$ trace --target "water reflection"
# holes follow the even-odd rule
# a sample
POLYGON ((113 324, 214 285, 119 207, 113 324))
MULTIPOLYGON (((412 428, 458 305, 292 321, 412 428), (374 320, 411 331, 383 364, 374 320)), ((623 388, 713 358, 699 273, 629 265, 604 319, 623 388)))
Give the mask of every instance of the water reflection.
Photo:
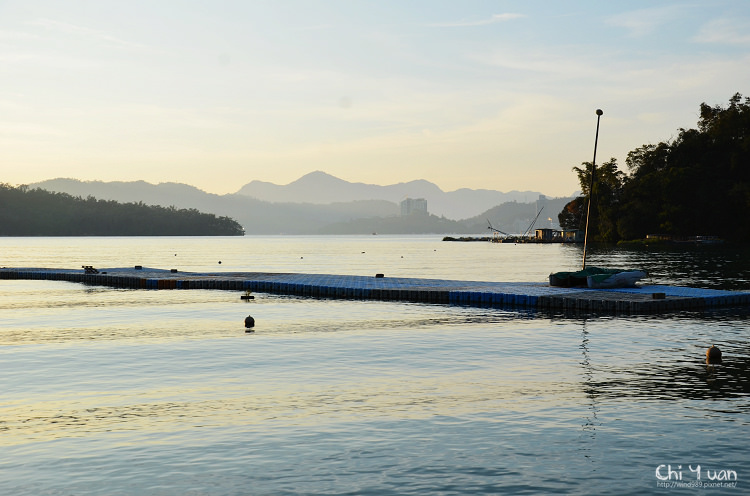
MULTIPOLYGON (((703 246, 656 245, 642 248, 635 247, 597 246, 587 252, 587 260, 590 265, 639 268, 648 272, 650 280, 656 284, 667 284, 714 289, 735 290, 750 290, 750 249, 733 245, 703 246)), ((567 249, 575 250, 576 246, 567 249)))
MULTIPOLYGON (((722 364, 707 364, 699 358, 691 360, 686 357, 681 361, 673 363, 658 362, 654 363, 645 362, 639 367, 624 369, 601 364, 597 367, 599 380, 584 381, 584 389, 587 395, 601 399, 692 400, 725 400, 750 397, 750 349, 734 348, 731 359, 725 359, 722 364)), ((750 412, 750 402, 732 402, 733 409, 750 412)))
POLYGON ((316 429, 350 422, 428 420, 443 416, 452 423, 467 423, 492 411, 488 422, 502 422, 509 419, 543 417, 547 408, 563 405, 573 391, 572 384, 538 381, 499 380, 498 375, 488 379, 483 371, 404 377, 398 375, 351 379, 341 378, 327 384, 315 383, 272 381, 262 384, 226 381, 206 387, 138 391, 75 394, 49 400, 38 398, 29 399, 22 404, 5 406, 0 428, 3 434, 0 446, 10 446, 68 438, 90 437, 109 432, 129 432, 129 442, 171 432, 194 436, 188 431, 199 428, 230 429, 269 432, 290 427, 316 429))
MULTIPOLYGON (((748 313, 729 310, 637 317, 548 315, 459 306, 260 297, 249 305, 236 294, 217 291, 116 291, 45 281, 1 281, 0 286, 0 348, 4 397, 0 409, 2 494, 83 494, 111 494, 115 485, 136 494, 150 494, 164 487, 175 493, 243 494, 251 487, 258 494, 300 493, 393 494, 515 493, 520 494, 653 492, 653 470, 657 464, 685 460, 747 470, 747 444, 729 431, 748 422, 750 351, 747 344, 748 313), (724 352, 724 363, 708 368, 704 350, 715 342, 724 352), (255 336, 245 336, 243 320, 251 310, 257 320, 255 336)), ((79 251, 88 264, 101 265, 90 245, 112 266, 139 264, 169 267, 178 251, 181 268, 200 268, 203 259, 240 271, 286 267, 307 271, 404 273, 424 277, 531 281, 569 263, 560 255, 568 251, 579 261, 575 247, 547 246, 438 245, 438 252, 421 242, 404 258, 381 239, 382 255, 356 250, 349 265, 340 264, 343 247, 352 252, 357 239, 338 245, 327 238, 311 245, 298 238, 271 243, 254 240, 157 240, 111 241, 82 240, 74 251, 55 249, 59 241, 40 241, 36 256, 20 245, 15 261, 55 257, 54 265, 77 266, 79 251), (318 251, 327 253, 331 265, 313 264, 318 251), (188 246, 197 253, 185 266, 188 246)), ((659 282, 723 288, 749 279, 743 260, 716 252, 639 251, 616 249, 599 253, 602 263, 645 266, 659 282)))
MULTIPOLYGON (((592 393, 593 389, 592 385, 595 377, 588 350, 589 340, 588 332, 586 328, 586 321, 584 320, 581 333, 581 347, 582 359, 581 364, 583 371, 583 380, 585 395, 588 401, 588 410, 590 413, 584 420, 582 428, 583 435, 588 438, 588 441, 593 442, 596 437, 596 429, 600 424, 598 417, 597 419, 598 407, 598 400, 597 395, 592 393)), ((588 443, 584 443, 583 451, 585 452, 584 457, 593 463, 591 449, 588 443)))

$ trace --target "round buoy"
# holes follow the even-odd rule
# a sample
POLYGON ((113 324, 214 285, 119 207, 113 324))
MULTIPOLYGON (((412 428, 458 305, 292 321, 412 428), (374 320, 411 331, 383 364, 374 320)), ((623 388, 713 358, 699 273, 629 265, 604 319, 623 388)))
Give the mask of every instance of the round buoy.
POLYGON ((722 353, 720 349, 714 345, 707 349, 706 354, 706 364, 713 364, 722 363, 722 353))
POLYGON ((255 323, 255 321, 253 317, 251 316, 247 316, 245 320, 245 327, 249 329, 250 328, 254 327, 255 323))

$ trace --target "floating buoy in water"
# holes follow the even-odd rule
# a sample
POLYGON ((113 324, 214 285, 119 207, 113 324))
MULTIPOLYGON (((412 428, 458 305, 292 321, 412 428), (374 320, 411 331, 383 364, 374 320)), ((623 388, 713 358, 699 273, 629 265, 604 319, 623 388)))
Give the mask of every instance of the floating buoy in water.
POLYGON ((715 364, 722 363, 722 353, 720 349, 713 344, 706 352, 706 364, 715 364))
POLYGON ((246 290, 245 294, 243 295, 241 295, 241 299, 245 300, 249 300, 254 299, 254 296, 252 295, 250 290, 246 290))
POLYGON ((255 321, 253 317, 251 316, 247 316, 245 319, 245 327, 249 329, 254 327, 255 323, 255 321))

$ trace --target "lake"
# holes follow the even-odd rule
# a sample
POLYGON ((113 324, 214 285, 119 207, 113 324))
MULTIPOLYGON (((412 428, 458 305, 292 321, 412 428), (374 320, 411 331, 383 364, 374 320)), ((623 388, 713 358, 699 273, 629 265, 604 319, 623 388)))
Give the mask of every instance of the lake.
MULTIPOLYGON (((200 290, 126 290, 54 281, 0 281, 0 495, 346 495, 583 494, 745 494, 749 491, 750 357, 748 310, 684 312, 660 316, 575 316, 503 309, 376 301, 324 300, 257 293, 254 301, 241 300, 239 292, 200 290), (724 363, 708 367, 704 351, 714 343, 723 350, 724 363), (255 317, 255 332, 245 333, 244 317, 255 317)), ((580 246, 442 242, 440 236, 254 236, 222 238, 0 238, 0 266, 70 268, 92 265, 100 269, 139 265, 184 271, 296 272, 496 281, 544 281, 552 271, 577 269, 581 262, 580 246)), ((719 247, 589 248, 588 264, 647 269, 652 283, 750 291, 750 258, 746 249, 719 247)))

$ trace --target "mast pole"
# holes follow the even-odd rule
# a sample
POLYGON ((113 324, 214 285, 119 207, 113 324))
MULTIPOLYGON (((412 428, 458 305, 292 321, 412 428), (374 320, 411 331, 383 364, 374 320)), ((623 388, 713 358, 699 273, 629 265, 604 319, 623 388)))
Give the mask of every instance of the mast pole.
POLYGON ((597 122, 595 140, 594 151, 592 163, 591 179, 590 181, 588 205, 587 210, 585 231, 583 253, 583 258, 582 269, 586 269, 586 255, 588 232, 588 227, 593 194, 593 190, 596 166, 596 155, 598 140, 599 126, 600 118, 604 113, 601 109, 597 109, 596 112, 597 118, 597 122))

